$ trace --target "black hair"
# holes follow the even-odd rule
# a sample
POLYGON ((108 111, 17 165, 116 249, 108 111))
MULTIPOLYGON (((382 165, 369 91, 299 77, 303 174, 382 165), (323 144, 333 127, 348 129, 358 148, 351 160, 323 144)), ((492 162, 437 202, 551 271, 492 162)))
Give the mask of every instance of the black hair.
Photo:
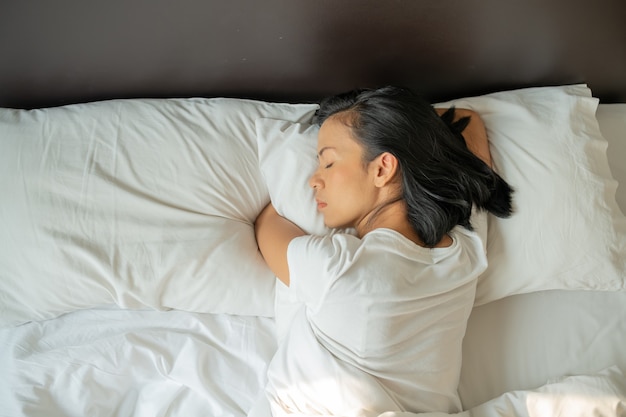
POLYGON ((341 121, 351 128, 353 135, 363 146, 365 162, 369 162, 385 151, 397 157, 402 177, 402 197, 406 203, 409 221, 420 238, 426 246, 433 247, 458 224, 471 230, 470 217, 473 205, 500 217, 509 217, 512 212, 512 188, 489 166, 469 150, 461 133, 469 122, 469 116, 454 121, 455 109, 451 108, 440 117, 430 103, 417 94, 406 88, 388 86, 377 89, 360 89, 327 98, 322 101, 316 115, 316 122, 320 125, 331 116, 338 115, 341 121))

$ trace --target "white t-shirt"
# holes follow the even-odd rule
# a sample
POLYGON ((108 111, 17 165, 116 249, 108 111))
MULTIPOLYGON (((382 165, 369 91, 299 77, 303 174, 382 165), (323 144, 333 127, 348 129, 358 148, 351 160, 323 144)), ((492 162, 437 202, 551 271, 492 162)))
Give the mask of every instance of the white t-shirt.
POLYGON ((482 214, 473 218, 472 223, 478 233, 457 227, 450 233, 453 243, 447 248, 422 248, 391 229, 376 229, 360 239, 351 235, 305 236, 292 240, 288 250, 290 277, 289 295, 302 303, 268 370, 267 393, 274 416, 290 413, 360 416, 376 415, 386 411, 424 412, 428 411, 459 412, 461 407, 457 392, 461 363, 462 340, 474 300, 477 278, 486 268, 485 240, 478 236, 486 236, 486 216, 482 214))

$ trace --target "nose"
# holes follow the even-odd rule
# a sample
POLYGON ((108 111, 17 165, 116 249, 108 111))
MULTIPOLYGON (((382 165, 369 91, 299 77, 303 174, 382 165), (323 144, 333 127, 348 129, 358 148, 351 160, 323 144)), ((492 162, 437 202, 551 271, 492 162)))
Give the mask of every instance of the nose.
POLYGON ((315 171, 311 177, 310 177, 308 182, 310 187, 316 190, 321 187, 321 180, 317 171, 315 171))

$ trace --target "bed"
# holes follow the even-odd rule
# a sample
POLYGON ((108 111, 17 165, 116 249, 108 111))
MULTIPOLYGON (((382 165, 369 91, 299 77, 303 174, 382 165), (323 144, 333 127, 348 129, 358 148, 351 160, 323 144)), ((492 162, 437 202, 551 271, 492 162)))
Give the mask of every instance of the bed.
MULTIPOLYGON (((66 0, 5 3, 0 18, 0 236, 0 416, 269 416, 263 393, 268 367, 299 307, 272 275, 258 253, 251 224, 270 199, 282 213, 311 233, 328 233, 312 203, 306 179, 314 164, 316 126, 311 123, 319 98, 353 88, 396 84, 418 90, 436 106, 471 108, 485 121, 496 170, 515 187, 515 215, 509 219, 489 218, 488 269, 479 279, 474 307, 463 332, 458 388, 459 410, 378 410, 374 416, 626 416, 626 130, 626 6, 620 1, 505 4, 497 1, 407 2, 345 1, 298 2, 186 1, 173 5, 164 1, 86 3, 66 0)), ((337 394, 319 381, 304 381, 328 397, 337 394)))

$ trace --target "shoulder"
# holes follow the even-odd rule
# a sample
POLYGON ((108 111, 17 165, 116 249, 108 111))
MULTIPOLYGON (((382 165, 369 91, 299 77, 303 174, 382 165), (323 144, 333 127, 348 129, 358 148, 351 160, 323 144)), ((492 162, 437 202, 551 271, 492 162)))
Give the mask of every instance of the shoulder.
POLYGON ((355 256, 361 246, 361 240, 355 236, 344 234, 332 234, 334 235, 320 236, 308 235, 295 238, 289 244, 287 254, 290 277, 290 287, 296 299, 311 305, 320 303, 325 297, 330 288, 335 285, 336 281, 351 267, 355 256))
POLYGON ((365 270, 376 276, 382 275, 388 276, 390 270, 396 270, 400 263, 408 261, 424 261, 424 253, 427 253, 427 249, 419 247, 398 233, 387 229, 377 229, 360 238, 350 234, 339 233, 323 236, 316 236, 310 235, 298 237, 292 240, 288 248, 288 261, 290 270, 294 276, 324 278, 333 282, 350 271, 348 275, 363 275, 365 270))
POLYGON ((472 227, 472 231, 462 226, 457 226, 453 229, 453 233, 456 233, 465 245, 480 253, 485 256, 487 251, 488 225, 488 215, 486 211, 477 209, 474 205, 472 209, 472 213, 470 217, 470 223, 472 227))
POLYGON ((462 226, 457 226, 450 232, 457 245, 458 249, 456 256, 452 257, 452 265, 456 264, 456 268, 460 270, 465 270, 465 273, 476 277, 486 270, 488 263, 486 252, 486 229, 483 235, 483 228, 474 224, 474 230, 469 230, 462 226))
POLYGON ((381 228, 367 233, 362 239, 353 235, 344 233, 337 233, 324 236, 303 236, 293 239, 289 246, 289 252, 296 256, 317 257, 338 264, 352 263, 359 258, 365 258, 379 262, 378 255, 388 258, 390 253, 397 253, 414 257, 418 252, 427 250, 416 245, 408 239, 393 230, 381 228))
POLYGON ((353 258, 354 253, 358 251, 364 242, 357 237, 349 234, 337 233, 328 235, 323 236, 307 235, 298 237, 292 240, 288 247, 288 260, 291 265, 306 264, 314 262, 318 265, 326 265, 328 270, 331 265, 340 265, 353 258))

